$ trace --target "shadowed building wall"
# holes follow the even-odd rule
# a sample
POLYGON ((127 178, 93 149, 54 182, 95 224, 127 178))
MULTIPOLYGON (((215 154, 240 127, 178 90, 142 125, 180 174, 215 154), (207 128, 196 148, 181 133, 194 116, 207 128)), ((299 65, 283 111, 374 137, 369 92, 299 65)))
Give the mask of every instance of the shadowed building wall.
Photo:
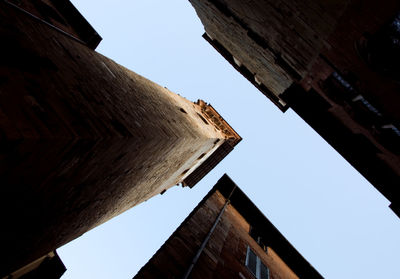
POLYGON ((224 175, 207 195, 149 261, 138 273, 134 278, 140 279, 171 278, 212 278, 271 279, 286 278, 290 279, 301 278, 323 278, 320 274, 313 268, 269 221, 227 175, 224 175))
POLYGON ((204 0, 190 0, 205 28, 204 38, 214 47, 241 73, 284 112, 290 107, 312 127, 381 192, 392 203, 390 207, 400 216, 400 128, 399 98, 400 86, 400 2, 392 0, 376 1, 343 0, 321 1, 312 0, 308 1, 284 0, 274 1, 204 0))
POLYGON ((1 266, 0 275, 5 275, 52 251, 96 226, 179 183, 192 187, 232 150, 241 138, 211 106, 202 101, 193 103, 129 70, 92 50, 100 38, 76 10, 64 9, 62 3, 71 8, 69 1, 15 1, 19 6, 6 1, 0 1, 0 32, 2 36, 0 74, 0 196, 2 227, 0 235, 1 266), (31 3, 47 5, 38 11, 31 3), (54 25, 53 18, 57 18, 58 27, 54 25))
POLYGON ((58 279, 62 277, 66 270, 65 266, 58 255, 56 251, 52 251, 44 256, 21 268, 12 273, 7 276, 3 277, 3 279, 36 279, 40 278, 53 279, 58 279))

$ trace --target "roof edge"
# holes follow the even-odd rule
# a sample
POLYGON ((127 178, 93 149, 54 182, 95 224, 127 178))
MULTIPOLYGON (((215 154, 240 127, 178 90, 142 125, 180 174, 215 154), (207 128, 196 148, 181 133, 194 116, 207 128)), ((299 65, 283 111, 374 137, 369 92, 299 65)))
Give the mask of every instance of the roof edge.
MULTIPOLYGON (((182 185, 185 186, 193 187, 214 168, 227 156, 242 139, 240 136, 224 119, 213 107, 202 100, 198 100, 196 104, 201 108, 202 115, 210 122, 213 124, 216 129, 223 133, 225 137, 224 141, 206 160, 191 173, 182 181, 182 185)), ((217 139, 218 142, 221 139, 217 139)))

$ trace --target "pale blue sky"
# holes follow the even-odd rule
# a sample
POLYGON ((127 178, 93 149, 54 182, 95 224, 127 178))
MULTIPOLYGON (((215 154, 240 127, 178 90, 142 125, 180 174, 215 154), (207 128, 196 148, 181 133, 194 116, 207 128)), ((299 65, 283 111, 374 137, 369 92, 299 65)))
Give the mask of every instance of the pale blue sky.
POLYGON ((399 260, 400 248, 400 221, 388 207, 389 202, 298 116, 291 110, 283 114, 265 97, 223 59, 201 36, 204 32, 201 24, 189 2, 185 0, 113 0, 73 0, 75 5, 103 38, 98 51, 126 67, 191 100, 202 99, 212 104, 244 139, 228 157, 192 189, 173 187, 162 196, 157 196, 96 228, 58 250, 68 270, 62 278, 132 278, 151 257, 224 173, 229 175, 302 255, 326 278, 400 278, 399 260))

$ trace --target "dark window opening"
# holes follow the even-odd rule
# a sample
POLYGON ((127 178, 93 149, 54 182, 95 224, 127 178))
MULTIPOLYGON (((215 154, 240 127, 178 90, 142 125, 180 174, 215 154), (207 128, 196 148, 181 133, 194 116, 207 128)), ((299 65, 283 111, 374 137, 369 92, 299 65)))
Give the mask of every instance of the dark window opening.
POLYGON ((330 99, 344 107, 352 118, 361 125, 370 130, 380 126, 385 122, 384 117, 378 108, 376 107, 370 102, 352 85, 356 83, 356 78, 349 74, 345 76, 334 71, 321 85, 321 86, 330 99))
POLYGON ((208 121, 200 114, 198 112, 197 114, 205 124, 209 125, 208 121))
POLYGON ((183 171, 181 175, 183 175, 187 173, 190 169, 187 169, 183 171))
POLYGON ((201 154, 198 158, 198 160, 203 158, 206 154, 207 153, 205 153, 201 154))
POLYGON ((355 88, 351 84, 351 80, 355 80, 355 78, 348 77, 343 76, 336 72, 333 72, 325 81, 321 82, 320 86, 329 97, 333 101, 339 104, 343 105, 346 101, 348 102, 357 95, 355 88))

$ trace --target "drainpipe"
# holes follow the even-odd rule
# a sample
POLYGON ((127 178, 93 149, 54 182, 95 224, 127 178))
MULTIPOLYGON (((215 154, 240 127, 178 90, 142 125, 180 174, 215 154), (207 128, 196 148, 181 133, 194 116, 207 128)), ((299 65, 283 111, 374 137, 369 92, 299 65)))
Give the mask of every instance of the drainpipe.
POLYGON ((201 254, 208 242, 211 236, 219 222, 226 208, 229 204, 230 203, 230 199, 233 193, 237 186, 235 185, 233 189, 221 210, 214 223, 207 235, 203 241, 199 249, 193 259, 189 267, 182 278, 183 279, 187 279, 198 260, 201 254))
POLYGON ((3 0, 5 3, 20 11, 38 21, 61 33, 74 40, 82 44, 87 45, 85 42, 75 37, 59 28, 45 21, 29 12, 21 8, 15 4, 10 2, 7 0, 3 0))

